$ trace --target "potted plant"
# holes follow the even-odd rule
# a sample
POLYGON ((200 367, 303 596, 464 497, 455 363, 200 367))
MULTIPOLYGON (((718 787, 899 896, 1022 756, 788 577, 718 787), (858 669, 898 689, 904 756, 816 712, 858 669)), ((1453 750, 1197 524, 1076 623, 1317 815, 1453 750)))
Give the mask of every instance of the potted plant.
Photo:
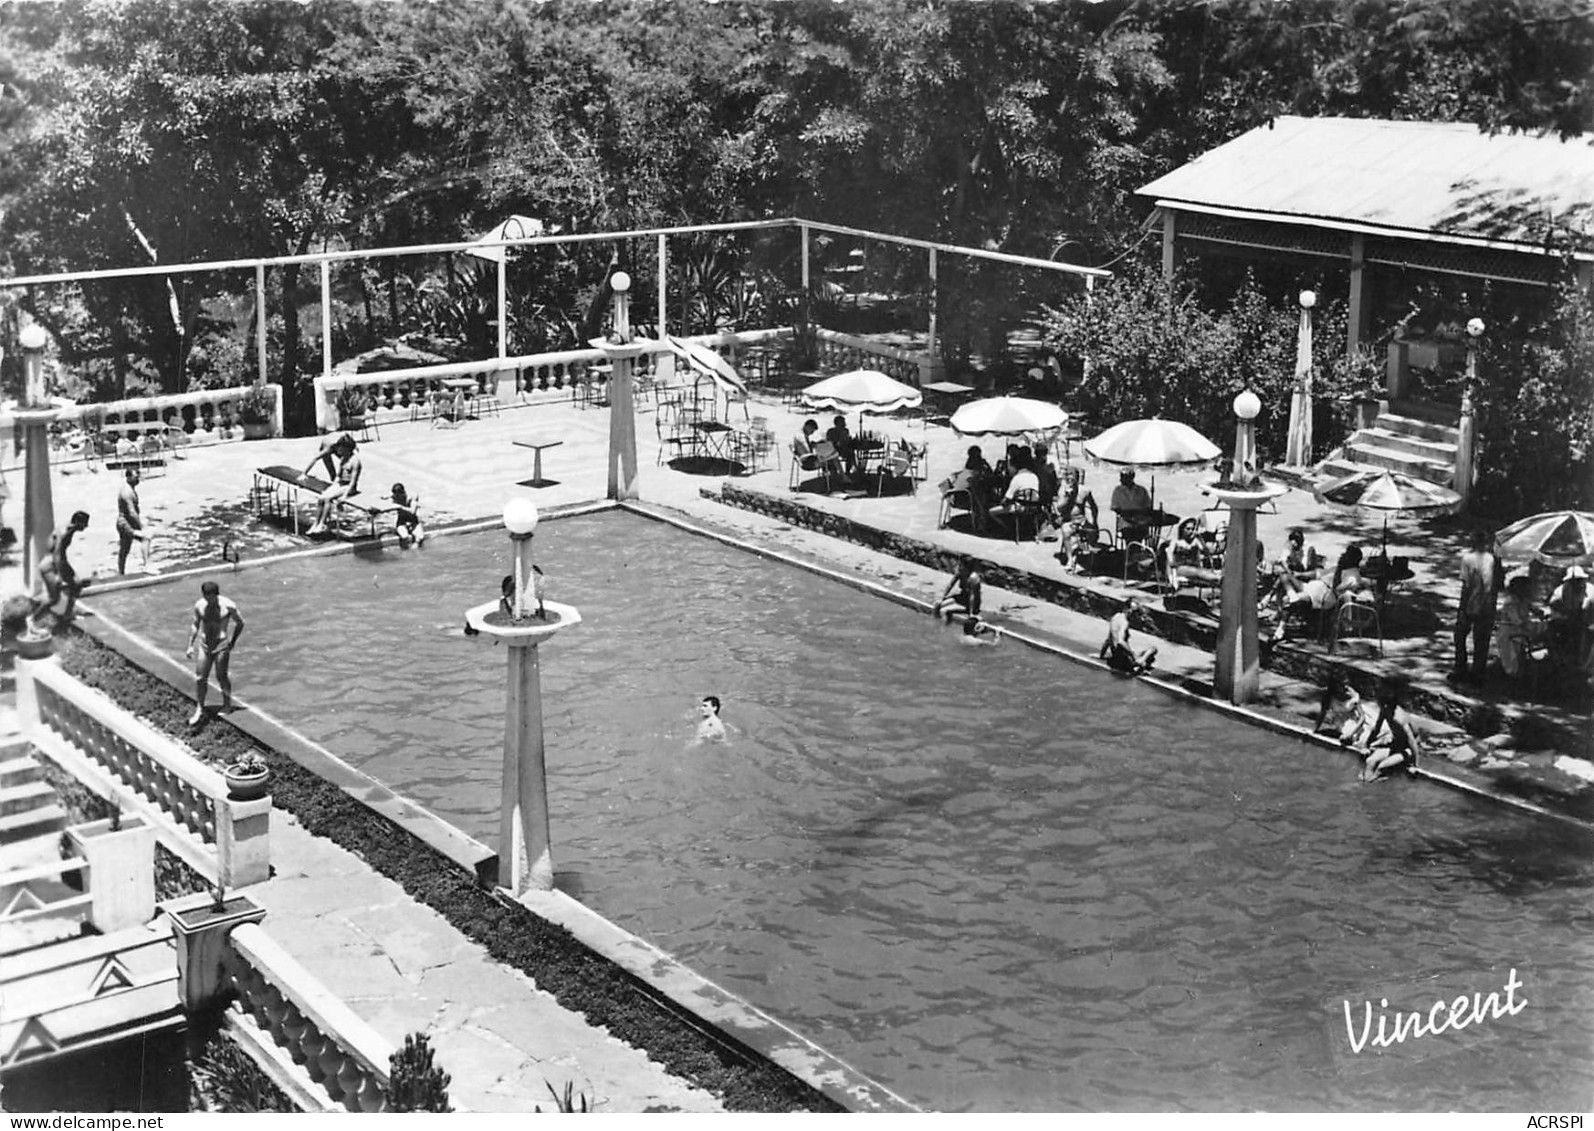
POLYGON ((241 423, 245 440, 269 438, 272 431, 275 403, 273 394, 268 386, 257 383, 238 401, 238 418, 241 423))
POLYGON ((258 751, 250 750, 239 755, 224 767, 224 775, 231 799, 243 801, 252 800, 265 796, 271 771, 264 758, 258 751))
POLYGON ((339 419, 339 430, 350 431, 362 429, 365 425, 365 418, 369 405, 369 399, 366 392, 362 387, 345 384, 338 391, 334 399, 334 406, 339 419))

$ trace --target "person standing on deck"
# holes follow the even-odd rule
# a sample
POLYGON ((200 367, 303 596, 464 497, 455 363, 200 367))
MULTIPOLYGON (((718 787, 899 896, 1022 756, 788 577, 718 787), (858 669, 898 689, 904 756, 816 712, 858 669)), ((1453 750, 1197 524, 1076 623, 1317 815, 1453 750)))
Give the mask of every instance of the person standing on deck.
POLYGON ((1470 635, 1473 647, 1471 681, 1480 685, 1484 683, 1489 653, 1489 641, 1494 627, 1497 597, 1503 583, 1503 568, 1492 550, 1490 534, 1480 529, 1473 532, 1470 550, 1462 554, 1460 562, 1461 586, 1454 637, 1455 657, 1450 680, 1458 684, 1468 679, 1467 643, 1470 635))
POLYGON ((125 574, 126 562, 132 545, 135 540, 143 541, 146 537, 141 516, 141 506, 137 489, 141 479, 138 467, 128 466, 125 471, 125 481, 119 492, 116 526, 119 541, 118 560, 118 574, 125 574))
POLYGON ((222 707, 224 711, 232 706, 232 687, 229 670, 231 653, 244 627, 244 621, 235 603, 220 595, 218 583, 207 581, 201 585, 202 597, 194 604, 192 628, 185 655, 194 658, 196 641, 202 640, 202 651, 196 664, 195 677, 196 708, 189 720, 189 726, 197 726, 203 717, 208 690, 208 678, 213 667, 222 696, 222 707))

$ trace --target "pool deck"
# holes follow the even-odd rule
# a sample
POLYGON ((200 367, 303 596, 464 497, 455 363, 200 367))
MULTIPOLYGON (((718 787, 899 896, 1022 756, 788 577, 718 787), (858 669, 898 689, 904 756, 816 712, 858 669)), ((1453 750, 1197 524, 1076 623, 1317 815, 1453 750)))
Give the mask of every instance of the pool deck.
MULTIPOLYGON (((553 1105, 544 1085, 569 1081, 608 1111, 720 1110, 716 1098, 671 1077, 657 1064, 561 1007, 519 974, 498 967, 445 922, 341 849, 307 834, 283 813, 273 826, 277 876, 261 892, 284 944, 392 1040, 421 1027, 438 1034, 439 1060, 454 1074, 456 1102, 472 1110, 524 1111, 553 1105)), ((789 440, 808 413, 758 397, 750 413, 766 417, 780 445, 780 467, 728 479, 659 466, 650 403, 638 415, 640 509, 820 569, 906 602, 929 604, 947 584, 944 572, 720 499, 725 482, 784 507, 797 500, 812 514, 842 518, 905 540, 1103 593, 1126 592, 1109 578, 1064 579, 1054 542, 1020 543, 939 528, 937 481, 960 465, 970 441, 920 421, 870 418, 870 429, 930 443, 929 475, 916 494, 861 499, 790 491, 789 440)), ((501 416, 444 429, 421 422, 383 423, 379 441, 362 445, 364 497, 374 499, 400 480, 417 496, 430 531, 497 517, 510 497, 528 497, 544 509, 605 498, 609 411, 572 405, 566 394, 542 394, 530 403, 506 407, 501 416), (543 454, 548 486, 530 487, 532 456, 516 441, 562 440, 543 454)), ((247 507, 255 469, 277 464, 303 467, 317 449, 311 438, 192 445, 140 487, 144 513, 152 528, 150 566, 161 575, 222 567, 223 545, 243 561, 332 545, 252 518, 247 507)), ((1351 655, 1367 670, 1406 672, 1418 686, 1451 706, 1492 702, 1508 713, 1522 705, 1497 691, 1461 692, 1446 685, 1461 533, 1398 523, 1390 528, 1390 552, 1411 557, 1431 630, 1387 639, 1382 660, 1363 645, 1351 655)), ((1535 784, 1534 803, 1570 812, 1586 805, 1593 770, 1587 750, 1514 751, 1498 741, 1468 743, 1453 724, 1424 722, 1433 745, 1452 759, 1430 758, 1434 774, 1462 788, 1513 795, 1524 780, 1535 784)), ((985 615, 1014 636, 1091 664, 1105 627, 1096 616, 1014 590, 988 586, 985 615)), ((92 522, 73 550, 79 574, 115 582, 115 501, 122 475, 78 464, 53 471, 56 517, 84 508, 92 522)), ((1307 526, 1310 542, 1331 558, 1346 542, 1377 543, 1381 521, 1327 510, 1297 489, 1259 520, 1259 535, 1271 551, 1291 524, 1307 526)), ((1264 725, 1298 728, 1316 713, 1317 685, 1266 669, 1254 718, 1264 725)), ((1174 694, 1199 696, 1211 684, 1212 654, 1190 645, 1161 640, 1156 678, 1174 694)), ((1174 513, 1191 515, 1208 506, 1194 474, 1157 475, 1157 500, 1174 513)), ((1532 705, 1535 712, 1587 736, 1587 718, 1532 705)), ((1110 470, 1089 468, 1087 483, 1104 505, 1115 477, 1110 470)), ((180 580, 172 615, 185 618, 200 579, 180 580)), ((0 596, 22 591, 20 565, 0 565, 0 596)), ((248 632, 238 654, 238 698, 248 703, 248 632)), ((14 491, 9 521, 20 528, 20 470, 6 466, 14 491)), ((1350 756, 1326 749, 1323 756, 1344 758, 1347 778, 1357 770, 1350 756)), ((550 597, 572 597, 556 579, 550 597)), ((248 608, 245 616, 269 616, 271 610, 248 608)))

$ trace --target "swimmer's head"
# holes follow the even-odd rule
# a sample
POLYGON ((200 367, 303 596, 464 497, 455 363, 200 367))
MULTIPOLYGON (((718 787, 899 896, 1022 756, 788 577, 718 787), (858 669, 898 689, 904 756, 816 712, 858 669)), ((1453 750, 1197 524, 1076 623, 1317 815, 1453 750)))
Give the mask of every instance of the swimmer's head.
POLYGON ((214 603, 219 596, 219 585, 213 581, 207 581, 202 584, 201 589, 202 597, 209 602, 214 603))
POLYGON ((984 626, 977 615, 970 615, 965 622, 964 630, 964 634, 971 637, 977 636, 984 626))
POLYGON ((701 711, 704 718, 716 716, 720 713, 721 705, 721 701, 719 697, 715 695, 707 695, 702 700, 700 706, 701 711))

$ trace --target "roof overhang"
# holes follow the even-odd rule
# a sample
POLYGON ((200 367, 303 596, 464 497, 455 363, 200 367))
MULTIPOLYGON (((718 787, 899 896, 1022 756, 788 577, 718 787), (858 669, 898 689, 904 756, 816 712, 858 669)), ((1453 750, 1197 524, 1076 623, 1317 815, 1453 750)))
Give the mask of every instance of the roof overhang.
POLYGON ((1392 239, 1409 240, 1531 255, 1558 257, 1566 256, 1582 262, 1594 262, 1594 252, 1509 241, 1454 235, 1432 231, 1379 225, 1321 217, 1232 208, 1160 197, 1154 201, 1157 209, 1200 213, 1229 219, 1307 227, 1392 239))

